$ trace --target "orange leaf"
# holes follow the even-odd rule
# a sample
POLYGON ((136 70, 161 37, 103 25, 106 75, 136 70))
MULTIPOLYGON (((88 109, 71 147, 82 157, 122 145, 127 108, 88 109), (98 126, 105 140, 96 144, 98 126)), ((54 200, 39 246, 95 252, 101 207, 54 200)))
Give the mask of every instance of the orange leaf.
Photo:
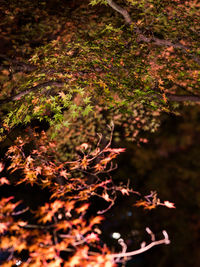
POLYGON ((162 96, 165 103, 167 103, 167 99, 165 93, 163 93, 162 96))
POLYGON ((91 218, 90 225, 100 224, 100 223, 104 218, 101 216, 98 216, 94 217, 92 220, 91 218))
POLYGON ((78 213, 82 213, 86 211, 88 209, 89 205, 89 203, 85 203, 85 204, 78 208, 76 208, 76 212, 78 213))
POLYGON ((144 207, 148 206, 148 203, 146 201, 140 200, 141 201, 137 201, 136 204, 133 205, 139 207, 141 206, 145 206, 144 207))
POLYGON ((94 168, 95 168, 96 171, 100 171, 104 170, 104 167, 100 164, 96 164, 94 168))
POLYGON ((89 164, 87 159, 85 155, 81 163, 81 166, 84 168, 82 169, 87 169, 88 164, 89 164))

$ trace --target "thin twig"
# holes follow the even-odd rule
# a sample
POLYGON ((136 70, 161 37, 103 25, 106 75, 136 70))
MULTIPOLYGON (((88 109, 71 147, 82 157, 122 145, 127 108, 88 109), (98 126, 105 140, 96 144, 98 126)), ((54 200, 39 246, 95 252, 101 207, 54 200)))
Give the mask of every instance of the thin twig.
POLYGON ((164 239, 163 239, 156 241, 151 242, 149 245, 145 245, 140 248, 140 249, 129 252, 120 253, 110 254, 109 257, 111 258, 128 257, 129 257, 143 253, 148 250, 155 246, 163 244, 169 244, 170 242, 167 232, 165 230, 162 232, 164 236, 164 239))
POLYGON ((29 210, 29 207, 26 208, 17 212, 12 212, 11 215, 16 216, 21 214, 24 213, 29 210))

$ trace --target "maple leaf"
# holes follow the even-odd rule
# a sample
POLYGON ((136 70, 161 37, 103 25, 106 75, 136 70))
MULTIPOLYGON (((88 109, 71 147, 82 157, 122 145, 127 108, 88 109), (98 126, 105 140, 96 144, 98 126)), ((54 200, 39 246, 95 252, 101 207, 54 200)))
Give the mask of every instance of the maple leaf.
POLYGON ((65 203, 66 216, 71 217, 71 211, 74 207, 75 203, 75 201, 69 201, 65 203))
POLYGON ((174 203, 168 201, 164 201, 164 205, 169 208, 176 208, 174 205, 174 203))
POLYGON ((65 177, 63 178, 67 179, 67 176, 71 175, 65 171, 67 170, 63 170, 61 171, 60 172, 60 176, 65 177))
POLYGON ((94 218, 90 220, 90 226, 92 226, 96 224, 100 224, 100 222, 105 218, 101 216, 98 216, 94 217, 94 218))
POLYGON ((41 174, 42 168, 43 167, 38 166, 36 169, 36 175, 41 174))
POLYGON ((34 113, 35 113, 39 112, 41 107, 39 106, 35 106, 34 111, 33 109, 34 113))
POLYGON ((9 186, 10 183, 7 179, 6 177, 1 177, 0 179, 0 183, 1 185, 6 184, 8 184, 9 186))
POLYGON ((110 156, 112 155, 109 156, 99 162, 103 165, 107 165, 107 163, 111 161, 114 157, 115 156, 110 156))
POLYGON ((47 211, 49 212, 40 219, 39 218, 39 222, 41 222, 45 224, 45 223, 53 221, 52 220, 53 215, 54 217, 54 212, 50 211, 47 211))
POLYGON ((57 257, 56 258, 56 259, 50 262, 48 262, 48 267, 59 267, 63 265, 61 265, 63 261, 63 260, 57 257))
POLYGON ((55 200, 52 204, 51 202, 51 208, 54 213, 58 211, 58 210, 64 206, 64 202, 63 202, 59 200, 55 200))
POLYGON ((148 206, 148 203, 146 201, 140 200, 141 201, 138 201, 133 205, 139 207, 141 206, 145 206, 144 207, 148 206))
POLYGON ((96 164, 94 168, 95 168, 96 171, 100 171, 104 170, 104 166, 103 166, 100 164, 96 164))
POLYGON ((3 234, 8 228, 8 224, 4 222, 3 224, 3 222, 1 223, 0 224, 0 234, 3 234))
POLYGON ((89 164, 87 159, 85 155, 81 163, 81 166, 84 168, 82 169, 87 169, 88 164, 89 164))
POLYGON ((165 93, 163 93, 162 96, 165 103, 167 103, 167 99, 165 93))
POLYGON ((86 239, 90 241, 91 242, 99 241, 99 239, 98 235, 93 232, 89 234, 86 236, 86 239))
POLYGON ((76 208, 76 212, 78 213, 82 213, 86 211, 88 209, 89 205, 89 203, 85 203, 85 204, 78 208, 76 208))
POLYGON ((69 261, 68 265, 65 266, 73 267, 80 266, 79 264, 81 260, 80 256, 76 255, 74 255, 69 261))
POLYGON ((6 203, 8 202, 13 199, 14 199, 14 196, 11 196, 7 198, 2 198, 0 202, 0 203, 2 206, 7 205, 14 205, 12 203, 8 204, 6 203))
POLYGON ((145 207, 143 208, 146 209, 150 210, 156 208, 156 205, 152 204, 153 205, 148 205, 145 207))
POLYGON ((59 92, 58 94, 60 97, 64 99, 66 96, 64 92, 62 91, 63 92, 59 92))
POLYGON ((24 242, 20 242, 22 241, 18 242, 17 241, 16 249, 19 253, 20 252, 25 249, 27 249, 26 243, 24 242))
POLYGON ((129 193, 128 189, 123 188, 119 191, 124 195, 126 195, 124 194, 129 195, 129 193))
POLYGON ((63 230, 67 230, 68 228, 72 228, 72 224, 69 222, 65 220, 66 221, 58 222, 56 225, 56 229, 59 230, 61 229, 63 232, 63 230))
POLYGON ((26 158, 26 162, 28 165, 32 163, 32 161, 34 161, 33 157, 32 159, 31 156, 29 156, 26 158))

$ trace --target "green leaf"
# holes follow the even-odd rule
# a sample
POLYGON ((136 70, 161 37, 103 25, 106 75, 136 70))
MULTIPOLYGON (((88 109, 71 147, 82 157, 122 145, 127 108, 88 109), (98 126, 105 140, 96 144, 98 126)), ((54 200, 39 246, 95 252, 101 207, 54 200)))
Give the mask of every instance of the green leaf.
POLYGON ((83 100, 84 103, 87 104, 90 102, 92 101, 90 101, 91 97, 85 97, 83 100))
POLYGON ((94 109, 93 108, 91 105, 87 105, 83 112, 82 113, 83 116, 87 116, 89 113, 90 112, 94 109))
POLYGON ((58 113, 54 115, 54 118, 56 122, 64 120, 63 119, 63 115, 59 113, 58 113))
POLYGON ((67 127, 68 129, 71 123, 67 121, 64 121, 63 124, 63 126, 67 127))

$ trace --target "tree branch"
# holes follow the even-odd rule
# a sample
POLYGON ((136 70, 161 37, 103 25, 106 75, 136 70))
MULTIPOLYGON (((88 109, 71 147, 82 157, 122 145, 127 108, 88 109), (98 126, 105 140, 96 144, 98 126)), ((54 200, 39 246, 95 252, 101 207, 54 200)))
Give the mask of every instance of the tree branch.
POLYGON ((5 99, 1 100, 0 99, 0 104, 9 103, 7 102, 19 100, 20 98, 30 93, 31 92, 36 91, 42 88, 49 86, 53 86, 62 87, 64 82, 60 81, 47 81, 49 82, 45 82, 41 84, 39 84, 37 85, 27 89, 15 95, 5 99))
POLYGON ((155 37, 146 37, 138 27, 135 27, 135 30, 138 35, 137 40, 138 42, 142 41, 147 43, 151 43, 151 41, 154 45, 161 46, 166 46, 180 49, 182 50, 196 62, 199 64, 200 64, 200 59, 199 57, 192 54, 188 52, 190 49, 190 48, 183 45, 179 43, 174 43, 169 40, 160 39, 155 37))
POLYGON ((184 95, 180 95, 166 94, 166 96, 169 100, 179 102, 189 101, 192 102, 200 102, 200 96, 184 95))
MULTIPOLYGON (((161 233, 163 233, 164 238, 160 240, 155 241, 151 240, 153 241, 148 245, 147 245, 143 242, 140 249, 129 252, 124 252, 120 253, 110 254, 109 257, 114 258, 122 258, 134 256, 139 254, 143 253, 148 250, 155 246, 163 244, 170 244, 170 241, 167 232, 165 230, 161 233)), ((154 235, 149 228, 146 228, 148 234, 150 234, 152 238, 152 234, 154 235)))
MULTIPOLYGON (((178 48, 182 50, 188 55, 196 62, 199 64, 200 64, 200 58, 188 52, 189 49, 190 51, 190 48, 183 45, 179 43, 173 43, 173 42, 169 40, 165 40, 154 37, 146 37, 138 27, 134 27, 135 31, 138 35, 137 40, 138 42, 142 41, 148 43, 154 42, 152 43, 158 46, 166 46, 170 47, 178 48)), ((126 23, 130 25, 132 24, 132 20, 127 10, 121 7, 111 0, 107 0, 108 5, 119 13, 123 16, 126 23)))
POLYGON ((132 22, 132 20, 129 14, 126 9, 123 8, 118 5, 113 1, 111 0, 107 0, 108 5, 119 13, 124 17, 125 21, 127 24, 131 24, 132 22))
POLYGON ((30 72, 36 70, 37 68, 36 66, 22 62, 22 61, 15 60, 8 57, 2 54, 0 54, 0 58, 1 58, 9 62, 9 65, 5 66, 4 64, 1 68, 2 69, 5 67, 10 67, 14 69, 12 70, 19 71, 30 72))

